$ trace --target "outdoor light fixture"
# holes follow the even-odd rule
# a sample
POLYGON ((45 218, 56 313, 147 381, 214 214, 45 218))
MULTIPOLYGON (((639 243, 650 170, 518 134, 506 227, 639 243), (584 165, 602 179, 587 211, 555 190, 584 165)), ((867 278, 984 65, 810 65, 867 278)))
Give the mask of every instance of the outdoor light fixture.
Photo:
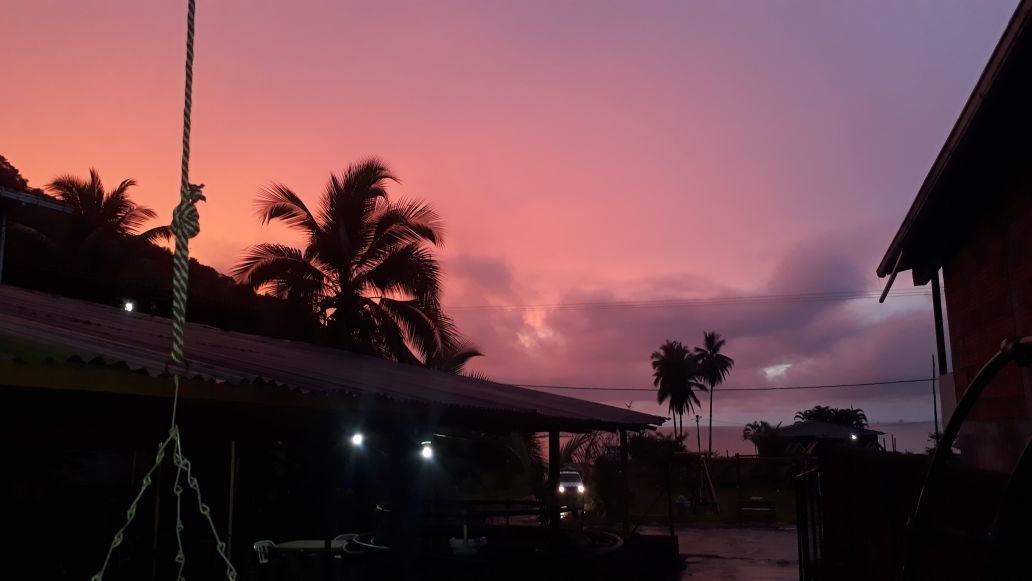
POLYGON ((577 490, 579 494, 584 494, 586 490, 586 488, 583 484, 579 484, 577 487, 577 490))
POLYGON ((133 302, 128 300, 124 302, 123 307, 126 312, 133 312, 135 306, 133 302))
POLYGON ((421 441, 422 448, 420 453, 423 459, 428 460, 433 457, 433 452, 430 441, 421 441))
POLYGON ((356 433, 350 437, 350 441, 353 446, 361 446, 364 440, 364 435, 360 433, 356 433))
POLYGON ((565 493, 565 486, 561 485, 558 486, 558 491, 560 494, 565 493))
POLYGON ((856 434, 851 434, 850 437, 850 439, 855 441, 856 439, 857 441, 858 437, 856 434))

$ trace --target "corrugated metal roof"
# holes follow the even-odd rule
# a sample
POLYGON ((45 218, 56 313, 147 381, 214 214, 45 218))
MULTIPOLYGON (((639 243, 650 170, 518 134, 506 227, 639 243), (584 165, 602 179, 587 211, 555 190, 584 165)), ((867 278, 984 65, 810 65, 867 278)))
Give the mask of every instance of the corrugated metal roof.
MULTIPOLYGON (((665 418, 588 401, 396 363, 331 348, 222 330, 198 324, 188 324, 185 333, 188 376, 235 384, 258 381, 313 393, 371 395, 423 405, 469 408, 516 414, 533 414, 541 418, 611 428, 642 428, 663 424, 665 418)), ((0 285, 0 336, 60 348, 87 360, 98 358, 110 363, 122 363, 155 375, 166 373, 170 340, 170 320, 83 301, 0 285)))

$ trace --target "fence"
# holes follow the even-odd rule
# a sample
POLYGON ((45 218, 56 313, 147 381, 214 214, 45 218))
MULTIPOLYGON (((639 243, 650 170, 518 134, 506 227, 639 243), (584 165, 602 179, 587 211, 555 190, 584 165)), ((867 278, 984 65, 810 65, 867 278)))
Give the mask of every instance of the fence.
POLYGON ((800 581, 809 581, 819 579, 822 555, 823 541, 823 513, 821 509, 822 502, 819 470, 815 468, 802 473, 795 477, 796 489, 796 515, 798 542, 798 557, 800 576, 800 581))
MULTIPOLYGON (((817 468, 801 474, 796 480, 800 576, 801 580, 899 579, 908 547, 908 520, 912 514, 927 466, 927 456, 839 448, 820 451, 817 468)), ((923 560, 927 565, 922 578, 979 579, 984 559, 983 549, 977 541, 991 527, 998 499, 1006 481, 1006 476, 951 465, 947 471, 946 485, 932 511, 933 517, 929 530, 937 532, 925 544, 923 560)))

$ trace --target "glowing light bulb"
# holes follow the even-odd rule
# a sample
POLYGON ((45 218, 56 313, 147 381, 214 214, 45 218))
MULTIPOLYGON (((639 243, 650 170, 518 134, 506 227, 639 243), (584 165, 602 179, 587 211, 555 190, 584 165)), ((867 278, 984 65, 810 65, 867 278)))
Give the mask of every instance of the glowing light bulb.
POLYGON ((422 457, 427 460, 431 459, 433 456, 433 451, 431 447, 430 442, 422 442, 422 448, 420 453, 422 457))
POLYGON ((133 312, 135 307, 134 303, 131 301, 125 301, 123 307, 126 312, 133 312))
POLYGON ((364 438, 363 434, 359 433, 355 433, 350 439, 352 446, 360 446, 363 444, 364 438))

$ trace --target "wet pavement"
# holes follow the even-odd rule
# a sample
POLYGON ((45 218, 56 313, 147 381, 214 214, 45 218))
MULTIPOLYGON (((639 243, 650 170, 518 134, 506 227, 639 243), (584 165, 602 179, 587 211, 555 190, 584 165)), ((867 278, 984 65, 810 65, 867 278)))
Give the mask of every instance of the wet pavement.
MULTIPOLYGON (((711 525, 707 526, 679 527, 677 531, 680 553, 685 559, 686 567, 680 579, 696 581, 721 580, 778 581, 799 579, 795 528, 790 525, 779 525, 748 527, 711 525)), ((655 527, 655 530, 643 531, 647 533, 666 534, 665 527, 655 527)))

